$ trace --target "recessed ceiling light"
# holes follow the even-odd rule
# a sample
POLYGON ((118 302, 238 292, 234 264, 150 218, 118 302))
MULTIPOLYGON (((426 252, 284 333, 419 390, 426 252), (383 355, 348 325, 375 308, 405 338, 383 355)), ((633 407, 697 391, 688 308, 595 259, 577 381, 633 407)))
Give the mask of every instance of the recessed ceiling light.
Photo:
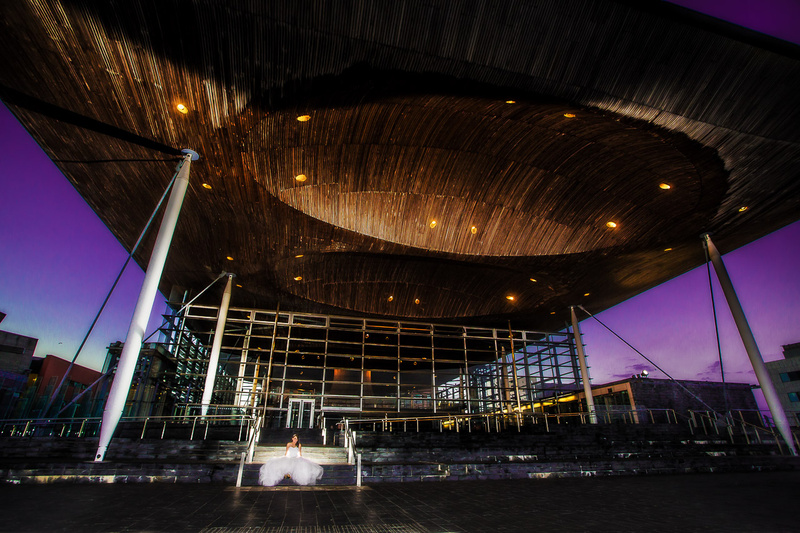
POLYGON ((591 293, 587 292, 586 294, 585 292, 583 296, 586 297, 590 296, 591 293))
POLYGON ((295 277, 294 278, 295 281, 300 281, 302 280, 302 276, 297 276, 295 277))
POLYGON ((532 282, 536 282, 538 281, 534 278, 530 278, 530 281, 532 282))
POLYGON ((508 100, 504 103, 509 104, 514 104, 517 102, 513 100, 508 100))
POLYGON ((188 113, 188 109, 184 104, 180 103, 176 105, 176 107, 179 112, 183 114, 187 114, 188 113))
POLYGON ((515 299, 516 298, 512 295, 508 295, 507 294, 506 299, 510 301, 514 301, 515 299))
POLYGON ((477 233, 477 228, 476 226, 472 226, 470 229, 470 231, 473 235, 477 233))
POLYGON ((747 211, 749 209, 748 206, 741 206, 738 211, 741 212, 747 211))
POLYGON ((429 224, 430 228, 435 228, 437 224, 437 221, 435 220, 431 220, 429 224))
POLYGON ((303 254, 299 254, 294 257, 296 258, 301 258, 305 255, 303 254))
POLYGON ((388 298, 389 303, 390 302, 393 301, 393 295, 390 295, 388 298))
MULTIPOLYGON (((236 284, 236 287, 242 288, 242 285, 240 284, 236 284)), ((249 318, 250 318, 249 314, 248 317, 249 318)))
POLYGON ((671 251, 674 249, 670 247, 664 249, 665 252, 671 251))
POLYGON ((612 221, 610 221, 606 223, 607 227, 611 228, 615 228, 617 227, 617 223, 612 221))
POLYGON ((302 115, 297 117, 297 121, 302 122, 306 122, 310 120, 312 116, 308 115, 302 115))
POLYGON ((671 189, 671 185, 666 183, 660 183, 659 186, 659 188, 663 190, 667 190, 671 189))
POLYGON ((296 176, 295 175, 295 180, 299 182, 304 182, 307 180, 307 176, 304 174, 300 174, 296 176))
POLYGON ((553 311, 549 314, 554 315, 557 313, 554 311, 553 311))
POLYGON ((414 302, 414 303, 418 305, 420 302, 420 300, 419 299, 415 299, 414 302))
POLYGON ((210 184, 206 183, 202 183, 202 187, 204 187, 206 189, 212 189, 212 186, 210 184))
POLYGON ((564 113, 564 115, 563 116, 567 118, 574 118, 577 116, 573 113, 564 113))
POLYGON ((232 261, 235 259, 231 256, 227 256, 226 259, 230 261, 232 261))

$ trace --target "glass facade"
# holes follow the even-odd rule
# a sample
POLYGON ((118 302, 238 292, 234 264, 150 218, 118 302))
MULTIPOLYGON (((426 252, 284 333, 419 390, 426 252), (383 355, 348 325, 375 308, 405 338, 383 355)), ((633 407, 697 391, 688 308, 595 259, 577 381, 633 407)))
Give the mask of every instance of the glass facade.
MULTIPOLYGON (((372 417, 436 414, 474 414, 534 410, 536 400, 580 388, 579 368, 570 332, 553 333, 360 318, 251 309, 231 308, 228 313, 211 404, 216 412, 241 412, 251 408, 264 408, 271 426, 316 427, 327 417, 340 419, 342 415, 372 417)), ((217 307, 191 305, 179 316, 166 316, 161 338, 170 362, 160 365, 161 397, 151 395, 163 415, 166 396, 173 414, 192 413, 198 409, 216 323, 217 307)), ((134 410, 143 415, 144 406, 134 410)))

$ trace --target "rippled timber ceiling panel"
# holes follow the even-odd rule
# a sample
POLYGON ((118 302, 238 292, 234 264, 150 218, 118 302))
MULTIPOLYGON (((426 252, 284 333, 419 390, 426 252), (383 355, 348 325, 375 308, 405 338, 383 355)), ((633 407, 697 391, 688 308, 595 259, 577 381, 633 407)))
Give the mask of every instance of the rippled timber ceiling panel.
MULTIPOLYGON (((176 285, 196 294, 224 270, 237 273, 234 305, 391 317, 546 328, 563 326, 570 304, 599 311, 703 263, 700 234, 709 230, 725 252, 797 220, 800 207, 799 155, 800 75, 799 48, 656 2, 552 1, 238 2, 41 0, 2 3, 0 96, 127 249, 131 248, 172 174, 181 147, 199 151, 161 286, 166 295, 176 285)), ((146 264, 154 236, 150 235, 135 259, 146 264)), ((205 294, 207 303, 218 303, 221 286, 205 294)))

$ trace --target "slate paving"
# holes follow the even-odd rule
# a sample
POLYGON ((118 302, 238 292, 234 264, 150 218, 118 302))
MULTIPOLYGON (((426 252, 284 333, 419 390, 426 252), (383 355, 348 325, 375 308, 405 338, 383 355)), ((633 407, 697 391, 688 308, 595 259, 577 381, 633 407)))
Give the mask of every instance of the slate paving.
POLYGON ((800 530, 797 502, 800 498, 800 472, 796 471, 500 480, 484 481, 386 483, 360 487, 233 487, 221 484, 88 484, 0 485, 0 532, 177 532, 232 533, 412 533, 568 531, 573 532, 681 532, 690 531, 739 532, 787 532, 800 530))

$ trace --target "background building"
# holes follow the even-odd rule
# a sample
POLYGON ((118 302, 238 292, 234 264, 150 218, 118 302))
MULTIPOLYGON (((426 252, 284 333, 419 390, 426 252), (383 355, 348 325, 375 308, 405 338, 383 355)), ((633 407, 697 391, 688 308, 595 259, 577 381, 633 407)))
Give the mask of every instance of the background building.
MULTIPOLYGON (((600 417, 608 419, 632 417, 633 421, 646 422, 651 419, 648 411, 654 411, 653 417, 658 416, 658 411, 674 411, 682 415, 689 411, 725 413, 731 411, 737 419, 742 419, 754 423, 760 423, 757 403, 750 384, 683 380, 653 379, 640 375, 622 380, 593 386, 592 390, 596 411, 600 417)), ((587 409, 583 389, 577 389, 573 392, 552 396, 542 400, 541 405, 546 413, 560 413, 585 412, 587 409)))
POLYGON ((767 370, 780 398, 782 406, 788 415, 790 423, 795 426, 800 426, 800 342, 783 346, 784 359, 766 363, 767 370))
MULTIPOLYGON (((38 339, 6 331, 0 331, 0 417, 7 418, 12 414, 12 410, 25 389, 29 379, 29 372, 36 347, 38 343, 38 339)), ((0 323, 5 318, 6 314, 0 311, 0 323)))
POLYGON ((0 371, 5 373, 22 374, 26 373, 30 366, 38 341, 38 339, 17 334, 5 331, 0 331, 0 371))

